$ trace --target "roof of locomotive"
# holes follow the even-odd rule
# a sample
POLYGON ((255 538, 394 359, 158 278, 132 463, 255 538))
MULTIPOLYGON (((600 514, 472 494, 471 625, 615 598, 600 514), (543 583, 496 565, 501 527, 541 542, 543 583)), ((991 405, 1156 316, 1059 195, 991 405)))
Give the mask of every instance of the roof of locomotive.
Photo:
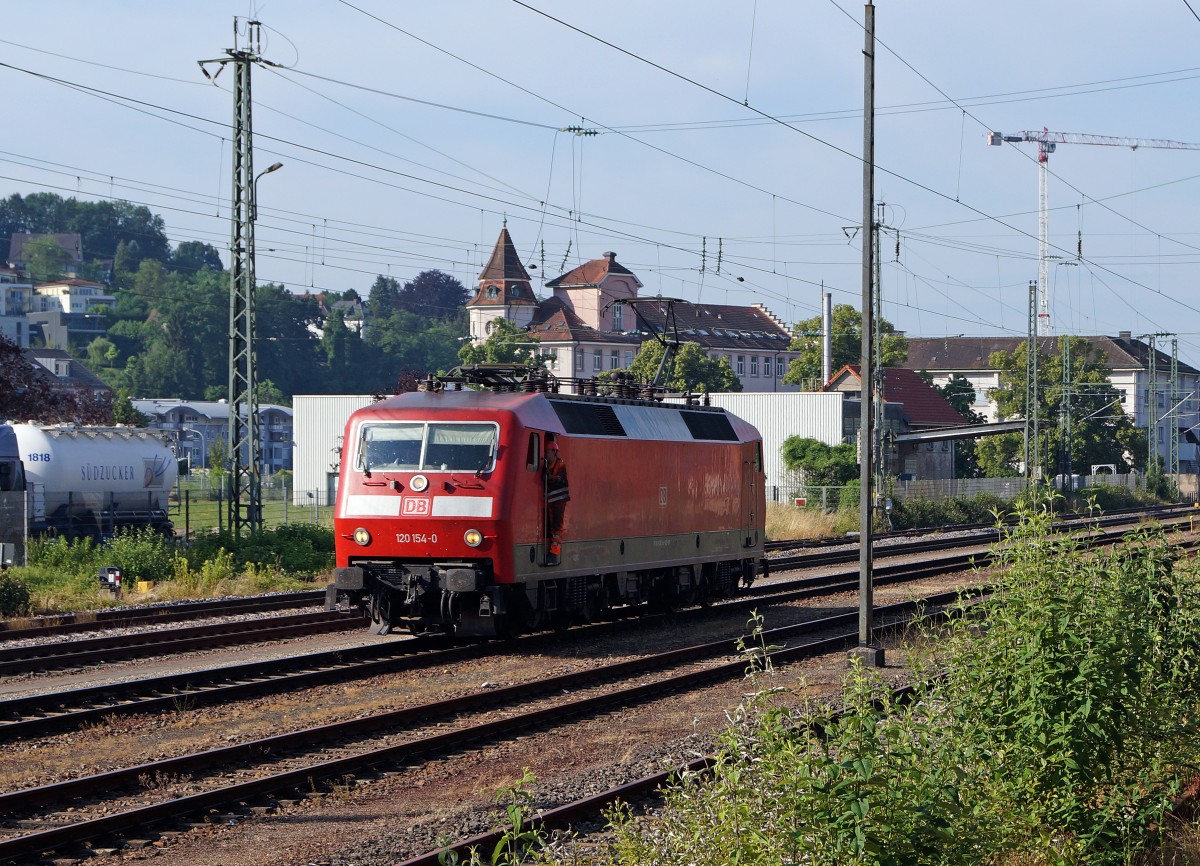
POLYGON ((574 436, 618 438, 638 440, 747 442, 761 440, 760 434, 752 425, 720 407, 671 404, 648 400, 557 394, 546 392, 506 392, 463 390, 427 390, 397 395, 358 410, 353 417, 385 419, 399 412, 409 415, 426 411, 436 413, 488 412, 516 417, 523 426, 574 436))

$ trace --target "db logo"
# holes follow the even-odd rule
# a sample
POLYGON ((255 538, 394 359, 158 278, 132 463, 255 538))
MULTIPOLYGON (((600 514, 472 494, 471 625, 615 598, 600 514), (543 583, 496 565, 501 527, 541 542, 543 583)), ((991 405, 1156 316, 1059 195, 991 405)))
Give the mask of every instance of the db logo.
POLYGON ((402 503, 401 514, 404 516, 429 516, 431 499, 422 497, 402 497, 402 503))

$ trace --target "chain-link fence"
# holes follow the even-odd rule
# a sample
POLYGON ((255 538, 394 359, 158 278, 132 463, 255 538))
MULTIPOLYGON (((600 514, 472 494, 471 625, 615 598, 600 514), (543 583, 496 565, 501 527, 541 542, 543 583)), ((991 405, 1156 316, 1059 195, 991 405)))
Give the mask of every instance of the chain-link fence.
MULTIPOLYGON (((220 531, 228 526, 228 494, 222 485, 212 483, 206 476, 182 479, 171 497, 171 518, 179 537, 193 537, 198 534, 220 531)), ((267 528, 299 523, 332 527, 333 506, 326 490, 296 491, 289 485, 275 481, 264 483, 261 489, 262 525, 267 528)))

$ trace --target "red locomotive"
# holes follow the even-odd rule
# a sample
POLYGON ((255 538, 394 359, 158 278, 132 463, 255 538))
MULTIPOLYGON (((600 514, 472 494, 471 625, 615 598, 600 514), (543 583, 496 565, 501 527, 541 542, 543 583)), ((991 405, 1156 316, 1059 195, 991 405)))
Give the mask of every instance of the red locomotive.
POLYGON ((360 606, 379 635, 401 626, 415 633, 448 632, 472 636, 495 636, 596 618, 613 605, 649 602, 666 608, 733 594, 739 581, 752 582, 763 556, 765 510, 761 437, 751 424, 709 405, 663 403, 620 376, 605 397, 597 395, 595 382, 583 384, 592 395, 556 394, 557 382, 538 370, 510 365, 462 367, 425 383, 420 391, 389 398, 353 413, 345 429, 334 523, 338 566, 326 596, 328 609, 360 606))

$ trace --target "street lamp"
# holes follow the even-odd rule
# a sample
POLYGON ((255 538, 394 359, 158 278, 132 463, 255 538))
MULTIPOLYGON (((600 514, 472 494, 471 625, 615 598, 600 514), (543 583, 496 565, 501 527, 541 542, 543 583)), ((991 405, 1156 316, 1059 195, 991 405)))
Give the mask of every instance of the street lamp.
MULTIPOLYGON (((202 431, 194 428, 181 427, 179 432, 193 434, 199 437, 201 447, 200 456, 200 468, 203 469, 205 465, 206 453, 207 449, 205 436, 202 431)), ((190 468, 190 457, 189 459, 189 470, 190 468)))
POLYGON ((283 167, 283 162, 275 162, 266 169, 256 175, 253 182, 252 188, 251 214, 250 218, 253 223, 257 220, 257 184, 259 179, 265 175, 276 171, 283 167))

